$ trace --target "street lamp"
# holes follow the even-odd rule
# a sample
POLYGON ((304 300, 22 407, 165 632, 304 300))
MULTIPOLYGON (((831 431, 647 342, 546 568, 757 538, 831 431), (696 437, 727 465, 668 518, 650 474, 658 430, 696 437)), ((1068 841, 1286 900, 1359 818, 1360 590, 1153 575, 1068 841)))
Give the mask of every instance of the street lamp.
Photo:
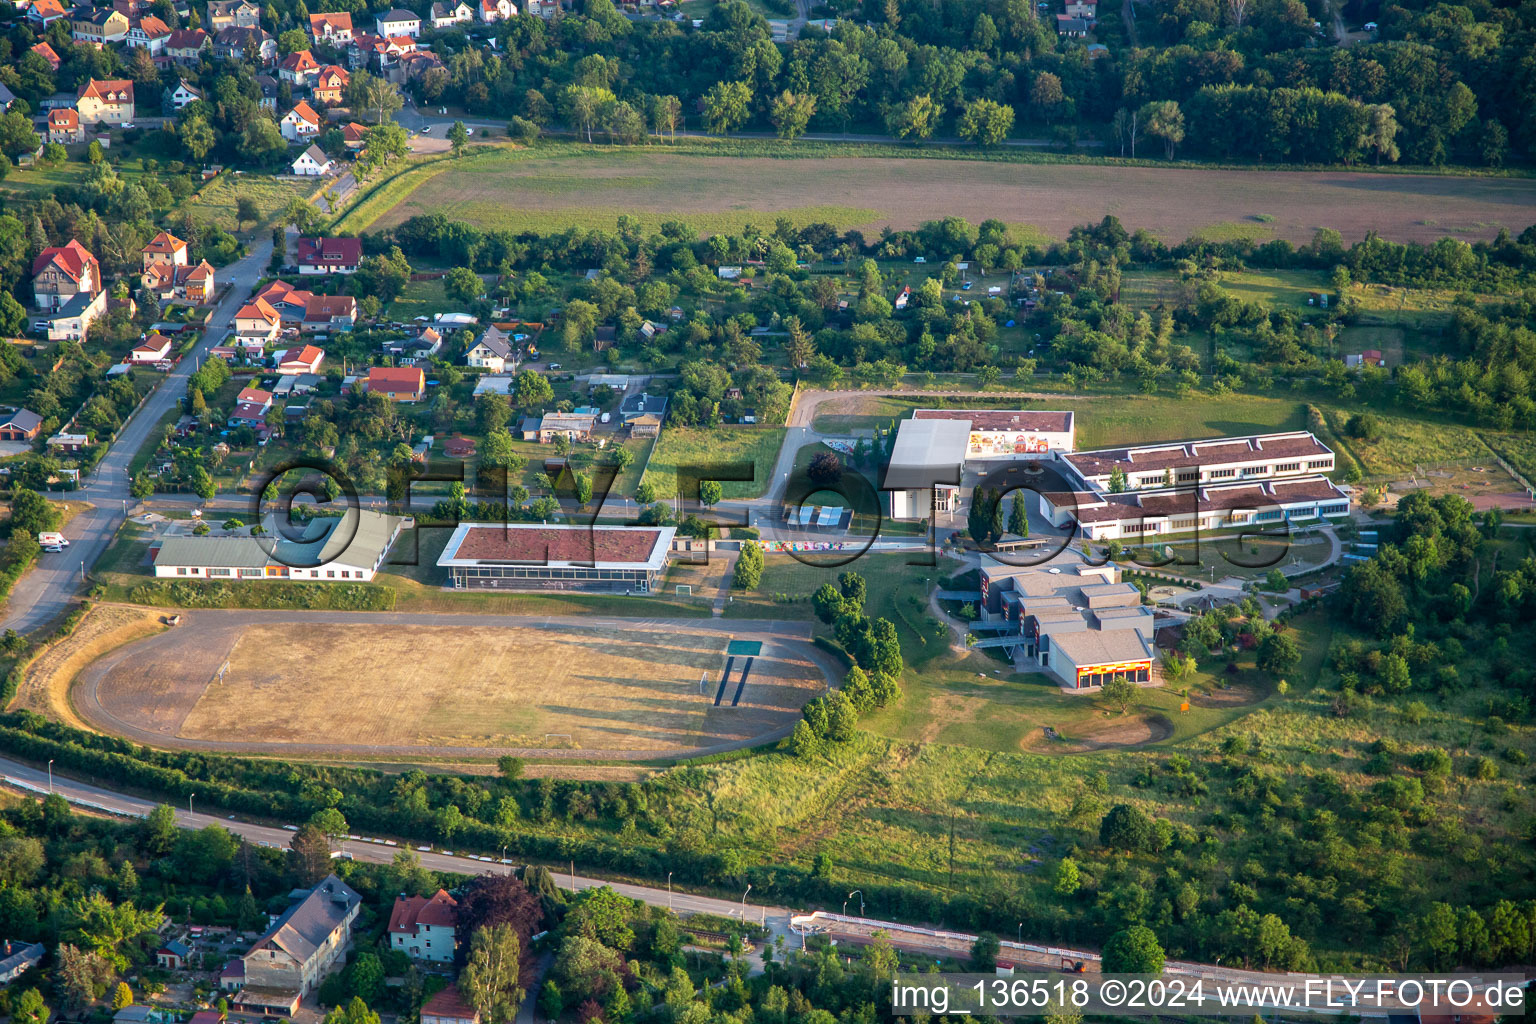
POLYGON ((669 871, 667 878, 668 902, 669 911, 672 907, 672 878, 673 872, 669 871))
MULTIPOLYGON (((851 900, 853 896, 858 895, 860 898, 860 915, 863 916, 865 911, 865 903, 861 889, 848 893, 848 899, 851 900)), ((846 901, 845 903, 845 910, 846 908, 846 901)))
POLYGON ((747 896, 750 892, 753 886, 749 884, 742 898, 742 912, 743 918, 745 921, 745 907, 747 896))
POLYGON ((189 793, 188 802, 189 800, 189 816, 193 815, 193 799, 196 793, 189 793))
POLYGON ((1022 946, 1022 934, 1023 922, 1020 922, 1018 928, 1018 941, 1022 946))
POLYGON ((47 763, 48 777, 48 785, 50 796, 53 792, 52 763, 53 765, 55 759, 49 759, 47 763))

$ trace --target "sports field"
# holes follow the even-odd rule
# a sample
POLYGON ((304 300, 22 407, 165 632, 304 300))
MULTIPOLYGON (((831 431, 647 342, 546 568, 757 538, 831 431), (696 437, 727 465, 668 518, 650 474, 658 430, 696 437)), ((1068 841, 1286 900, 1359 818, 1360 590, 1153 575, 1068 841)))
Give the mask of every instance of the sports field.
MULTIPOLYGON (((766 228, 779 215, 798 223, 821 220, 873 234, 886 225, 901 230, 947 216, 962 216, 976 223, 993 216, 1017 226, 1019 234, 1064 237, 1070 227, 1114 214, 1130 229, 1144 228, 1171 242, 1202 233, 1251 237, 1308 241, 1319 226, 1335 227, 1350 241, 1373 229, 1387 239, 1428 241, 1449 234, 1468 239, 1493 237, 1502 225, 1518 233, 1536 202, 1536 179, 1327 172, 1280 172, 888 157, 832 156, 818 159, 815 145, 804 145, 786 157, 728 156, 668 152, 660 147, 611 148, 558 147, 547 154, 502 148, 418 173, 391 209, 376 204, 355 219, 381 229, 418 214, 435 213, 488 228, 549 231, 571 226, 612 229, 619 214, 630 214, 649 227, 674 218, 706 233, 738 229, 748 220, 766 228)), ((371 226, 348 221, 349 230, 371 226)))
POLYGON ((493 756, 503 751, 549 748, 601 752, 669 753, 748 742, 791 724, 806 701, 824 691, 823 673, 800 643, 772 639, 753 666, 737 706, 730 706, 744 661, 738 657, 722 706, 714 705, 730 633, 656 625, 592 626, 310 622, 269 616, 252 623, 218 613, 191 613, 199 621, 123 649, 80 675, 73 697, 75 706, 92 725, 161 745, 368 756, 493 756))

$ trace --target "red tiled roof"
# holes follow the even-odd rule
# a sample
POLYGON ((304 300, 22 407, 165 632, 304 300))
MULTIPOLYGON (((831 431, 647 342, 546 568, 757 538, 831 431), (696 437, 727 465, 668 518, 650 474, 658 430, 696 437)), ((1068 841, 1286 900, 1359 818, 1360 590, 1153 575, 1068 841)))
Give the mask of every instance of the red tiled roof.
POLYGON ((291 350, 285 354, 284 363, 296 362, 311 366, 318 360, 323 358, 324 354, 323 350, 313 345, 305 345, 300 350, 291 350))
POLYGON ((356 308, 356 300, 353 296, 333 295, 312 295, 305 304, 306 319, 322 319, 327 321, 336 316, 355 316, 356 308))
POLYGON ((1142 472, 1284 458, 1319 458, 1329 456, 1332 452, 1307 431, 1284 434, 1256 435, 1250 437, 1217 439, 1077 452, 1063 457, 1079 472, 1088 475, 1108 474, 1116 464, 1125 472, 1142 472))
POLYGON ((360 263, 362 252, 361 240, 356 238, 301 238, 297 241, 297 260, 300 265, 354 266, 360 263))
POLYGON ((255 404, 259 405, 271 403, 273 396, 271 392, 258 388, 246 387, 241 390, 237 397, 237 404, 255 404))
POLYGON ((79 99, 93 97, 106 103, 132 103, 134 99, 134 84, 130 79, 112 80, 100 80, 90 79, 80 87, 78 94, 79 99))
POLYGON ((187 243, 166 231, 162 230, 144 247, 143 252, 146 253, 172 255, 187 248, 187 243))
POLYGON ((329 12, 309 15, 310 30, 312 35, 322 34, 324 29, 328 26, 335 30, 344 30, 351 33, 353 26, 350 12, 329 12))
POLYGON ((377 387, 389 390, 400 390, 408 388, 420 391, 424 386, 424 373, 420 368, 410 367, 371 367, 367 378, 370 391, 377 387))
POLYGON ((203 29, 177 29, 172 32, 167 42, 167 48, 180 50, 187 49, 201 49, 209 39, 208 35, 203 29))
POLYGON ((75 239, 71 239, 65 246, 45 248, 34 261, 32 268, 32 276, 36 277, 44 268, 51 264, 57 266, 76 282, 80 280, 87 267, 100 267, 96 258, 75 239))
POLYGON ((415 934, 419 926, 453 927, 456 920, 456 901, 441 887, 432 897, 399 897, 394 904, 388 930, 392 933, 397 932, 415 934))
POLYGON ((236 314, 237 319, 247 319, 260 318, 270 323, 280 320, 279 314, 265 299, 257 297, 250 303, 242 307, 236 314))
POLYGON ((466 1021, 479 1021, 479 1016, 475 1010, 465 1002, 456 985, 451 984, 442 989, 423 1005, 421 1012, 422 1017, 445 1018, 466 1021))
POLYGON ((79 122, 78 112, 72 108, 58 108, 49 112, 49 127, 57 129, 77 128, 79 122))
POLYGON ((537 562, 552 561, 585 561, 647 563, 660 535, 660 530, 623 527, 593 527, 584 529, 471 527, 452 556, 461 559, 537 562))
POLYGON ((141 18, 138 27, 146 37, 155 38, 171 35, 171 29, 160 18, 153 16, 146 16, 141 18))
POLYGON ((45 42, 40 42, 31 47, 31 51, 37 53, 45 59, 55 71, 61 64, 61 60, 49 43, 45 42))

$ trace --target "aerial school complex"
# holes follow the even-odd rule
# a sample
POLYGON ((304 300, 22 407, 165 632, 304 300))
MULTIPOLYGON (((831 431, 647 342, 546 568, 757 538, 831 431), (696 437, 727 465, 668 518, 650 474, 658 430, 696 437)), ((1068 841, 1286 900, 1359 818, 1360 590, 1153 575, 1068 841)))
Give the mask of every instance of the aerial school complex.
MULTIPOLYGON (((1026 500, 1046 537, 1031 541, 1006 535, 998 549, 1065 540, 1075 533, 1090 541, 1129 541, 1136 544, 1205 532, 1327 521, 1348 515, 1351 496, 1324 475, 1335 468, 1335 454, 1310 432, 1302 431, 1075 451, 1075 420, 1072 412, 920 409, 900 424, 885 482, 893 518, 952 524, 964 501, 991 476, 1000 493, 1022 485, 1032 492, 1026 500)), ((1077 564, 1076 568, 1008 565, 982 559, 977 620, 970 624, 978 647, 1001 647, 1018 670, 1046 671, 1071 691, 1095 690, 1117 676, 1141 684, 1157 683, 1154 614, 1114 565, 1077 564)))

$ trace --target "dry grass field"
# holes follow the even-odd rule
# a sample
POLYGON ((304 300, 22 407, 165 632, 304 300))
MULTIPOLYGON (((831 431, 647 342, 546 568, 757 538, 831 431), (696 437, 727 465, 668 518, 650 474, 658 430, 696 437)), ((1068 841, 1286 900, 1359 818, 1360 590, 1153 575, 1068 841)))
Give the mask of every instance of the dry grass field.
MULTIPOLYGON (((649 627, 601 628, 312 624, 282 622, 201 627, 196 644, 151 641, 90 683, 102 712, 115 722, 188 744, 259 741, 264 749, 284 748, 311 754, 328 747, 338 754, 494 755, 500 749, 562 747, 596 751, 671 751, 750 740, 793 722, 802 703, 823 691, 822 675, 815 665, 789 649, 772 643, 754 665, 739 706, 715 708, 712 702, 724 660, 725 635, 649 627), (226 659, 229 667, 222 681, 213 678, 226 659), (700 694, 700 677, 708 675, 707 693, 700 694)), ((724 703, 729 705, 742 662, 740 658, 724 703)))
POLYGON ((76 675, 84 668, 110 650, 165 629, 161 615, 142 608, 118 605, 100 605, 93 608, 69 637, 43 651, 26 669, 11 705, 12 710, 23 709, 46 715, 78 727, 82 725, 69 703, 68 690, 76 675))
MULTIPOLYGON (((953 214, 978 223, 989 216, 1059 239, 1073 226, 1114 214, 1130 229, 1144 228, 1171 242, 1197 234, 1308 241, 1319 226, 1335 227, 1350 241, 1373 229, 1387 239, 1428 241, 1449 234, 1469 239, 1494 237, 1501 225, 1521 231, 1536 200, 1536 180, 1370 173, 1298 172, 1017 163, 945 159, 835 156, 810 159, 683 154, 647 148, 576 150, 546 157, 508 149, 444 167, 376 219, 371 227, 387 227, 419 213, 438 213, 487 228, 553 230, 569 225, 612 229, 619 213, 629 213, 650 227, 666 219, 681 219, 702 232, 736 230, 747 220, 768 228, 776 215, 798 222, 824 220, 872 235, 887 225, 900 230, 953 214)), ((806 146, 802 155, 816 158, 815 147, 806 146)))

